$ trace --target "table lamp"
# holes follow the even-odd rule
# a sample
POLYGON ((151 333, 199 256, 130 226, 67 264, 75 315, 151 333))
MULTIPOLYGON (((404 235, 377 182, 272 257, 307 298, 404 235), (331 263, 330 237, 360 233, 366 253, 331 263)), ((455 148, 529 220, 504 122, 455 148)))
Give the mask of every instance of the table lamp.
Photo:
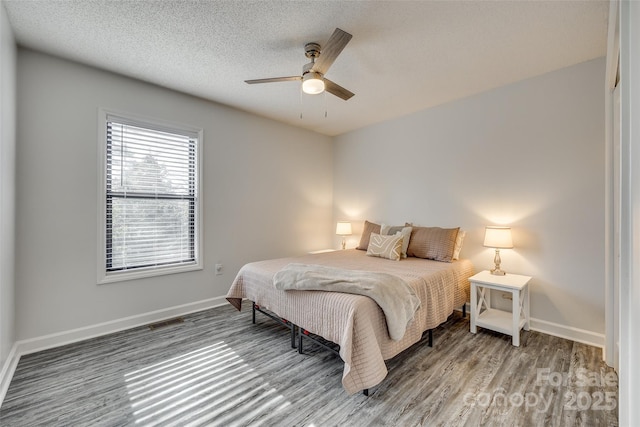
POLYGON ((337 222, 336 233, 336 235, 338 235, 342 236, 342 249, 344 250, 346 247, 346 236, 351 235, 352 235, 352 231, 351 224, 350 222, 337 222))
POLYGON ((495 268, 491 270, 491 274, 498 275, 505 275, 506 273, 500 267, 501 260, 499 250, 502 249, 509 249, 513 248, 512 236, 510 227, 491 226, 487 226, 485 230, 485 237, 483 246, 495 249, 495 256, 494 258, 495 268))

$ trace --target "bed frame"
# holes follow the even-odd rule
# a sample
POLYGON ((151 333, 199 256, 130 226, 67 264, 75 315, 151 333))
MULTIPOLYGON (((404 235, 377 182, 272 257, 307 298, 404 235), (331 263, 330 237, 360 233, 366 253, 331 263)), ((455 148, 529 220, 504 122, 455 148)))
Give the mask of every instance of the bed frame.
MULTIPOLYGON (((336 355, 339 359, 339 345, 327 340, 320 336, 313 334, 306 330, 283 318, 277 316, 267 310, 261 308, 259 305, 252 301, 252 323, 256 325, 256 312, 260 312, 278 323, 290 329, 291 343, 291 347, 297 350, 299 354, 303 354, 303 339, 305 338, 310 340, 336 355)), ((433 348, 433 329, 428 329, 428 346, 433 348)), ((466 304, 462 305, 462 317, 466 318, 466 304)), ((369 389, 364 389, 363 394, 369 397, 369 389)))

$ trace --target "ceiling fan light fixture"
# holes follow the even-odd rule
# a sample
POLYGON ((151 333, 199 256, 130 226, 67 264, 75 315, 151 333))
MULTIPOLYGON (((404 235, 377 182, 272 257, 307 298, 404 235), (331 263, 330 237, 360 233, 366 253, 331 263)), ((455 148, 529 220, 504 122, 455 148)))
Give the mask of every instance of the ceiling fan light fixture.
POLYGON ((303 77, 302 88, 303 92, 310 94, 319 94, 325 91, 325 84, 323 79, 320 73, 315 72, 311 71, 306 73, 303 77))

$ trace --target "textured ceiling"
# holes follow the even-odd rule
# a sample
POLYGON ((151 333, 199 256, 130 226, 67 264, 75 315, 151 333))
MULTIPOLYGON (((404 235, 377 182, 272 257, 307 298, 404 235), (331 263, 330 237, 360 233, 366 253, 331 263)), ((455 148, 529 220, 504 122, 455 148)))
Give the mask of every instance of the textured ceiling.
POLYGON ((20 45, 150 82, 328 135, 335 135, 605 55, 608 7, 608 1, 238 1, 29 1, 3 0, 17 40, 20 45), (327 74, 327 78, 356 93, 352 99, 344 101, 330 95, 301 95, 298 81, 247 86, 243 80, 300 74, 305 63, 304 44, 313 41, 323 44, 337 26, 354 36, 327 74))

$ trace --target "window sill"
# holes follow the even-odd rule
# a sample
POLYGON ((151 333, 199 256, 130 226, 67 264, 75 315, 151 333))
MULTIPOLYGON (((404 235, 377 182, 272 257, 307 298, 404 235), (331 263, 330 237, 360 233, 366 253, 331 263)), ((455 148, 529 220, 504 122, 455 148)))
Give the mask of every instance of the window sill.
POLYGON ((157 269, 152 268, 127 271, 113 272, 107 273, 102 271, 98 279, 98 285, 111 283, 134 280, 152 277, 168 275, 187 272, 191 271, 202 270, 203 266, 198 263, 172 267, 168 267, 157 269))

